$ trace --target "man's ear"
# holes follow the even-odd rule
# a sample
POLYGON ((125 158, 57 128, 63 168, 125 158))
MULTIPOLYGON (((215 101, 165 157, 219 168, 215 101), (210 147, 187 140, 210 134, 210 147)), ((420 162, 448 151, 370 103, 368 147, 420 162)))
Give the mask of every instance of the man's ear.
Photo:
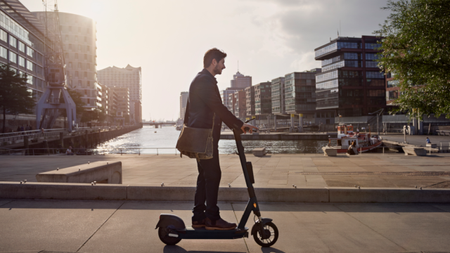
POLYGON ((211 63, 211 66, 214 67, 218 64, 216 59, 213 59, 211 63))

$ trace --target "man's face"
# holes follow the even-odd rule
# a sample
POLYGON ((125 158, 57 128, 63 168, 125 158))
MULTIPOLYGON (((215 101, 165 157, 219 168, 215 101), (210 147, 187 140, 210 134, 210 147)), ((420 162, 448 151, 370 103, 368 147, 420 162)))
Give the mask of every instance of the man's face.
MULTIPOLYGON (((225 59, 224 58, 220 60, 216 65, 213 71, 214 71, 215 74, 221 74, 223 69, 225 69, 225 65, 224 63, 225 59)), ((213 61, 215 61, 214 59, 213 61)))

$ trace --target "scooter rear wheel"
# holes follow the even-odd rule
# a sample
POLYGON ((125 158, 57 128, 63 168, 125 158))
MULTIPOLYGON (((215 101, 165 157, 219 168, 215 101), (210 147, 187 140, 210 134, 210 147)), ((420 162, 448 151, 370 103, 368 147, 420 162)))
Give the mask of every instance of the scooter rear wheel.
POLYGON ((158 235, 161 241, 166 244, 169 245, 174 245, 181 241, 181 239, 182 238, 169 236, 169 233, 172 233, 177 234, 173 232, 167 227, 159 227, 158 231, 158 235))
MULTIPOLYGON (((279 235, 279 233, 278 229, 274 223, 270 222, 269 222, 264 225, 262 232, 259 228, 258 228, 256 232, 253 235, 255 242, 259 245, 263 247, 269 247, 275 244, 278 239, 279 235)), ((257 223, 253 226, 261 226, 259 225, 261 224, 257 223)))

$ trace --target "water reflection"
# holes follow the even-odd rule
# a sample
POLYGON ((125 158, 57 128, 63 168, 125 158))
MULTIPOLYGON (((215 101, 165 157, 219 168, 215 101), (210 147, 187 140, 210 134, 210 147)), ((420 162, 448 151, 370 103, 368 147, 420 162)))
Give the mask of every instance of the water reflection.
MULTIPOLYGON (((113 139, 107 142, 100 144, 97 148, 99 153, 111 154, 126 153, 155 154, 174 154, 175 150, 176 142, 180 133, 173 126, 165 126, 161 128, 155 128, 151 126, 145 126, 142 128, 131 132, 113 139)), ((243 145, 247 153, 256 148, 266 147, 266 150, 273 154, 288 153, 323 153, 321 148, 329 142, 316 140, 293 140, 273 141, 263 140, 259 141, 249 140, 244 140, 243 145)), ((234 140, 220 140, 219 145, 219 153, 224 154, 236 153, 236 145, 234 140)))

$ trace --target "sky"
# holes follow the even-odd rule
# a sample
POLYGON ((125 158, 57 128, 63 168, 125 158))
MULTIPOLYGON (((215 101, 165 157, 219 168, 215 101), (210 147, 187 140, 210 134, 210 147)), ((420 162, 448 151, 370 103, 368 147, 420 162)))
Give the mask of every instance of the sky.
MULTIPOLYGON (((203 69, 203 56, 206 51, 215 47, 227 53, 225 63, 226 69, 216 77, 220 91, 230 86, 230 81, 238 70, 243 74, 252 76, 253 85, 280 77, 292 72, 308 70, 321 67, 320 62, 314 60, 314 49, 319 47, 340 36, 357 37, 373 34, 387 18, 389 11, 380 9, 388 4, 386 0, 227 0, 157 0, 58 0, 58 11, 81 15, 95 19, 97 26, 97 70, 113 66, 123 68, 129 65, 142 68, 143 112, 143 120, 175 120, 179 117, 180 103, 180 93, 188 90, 191 82, 197 73, 203 69)), ((19 0, 31 11, 41 11, 45 10, 42 0, 19 0)), ((48 10, 54 9, 55 0, 46 0, 48 10)))

